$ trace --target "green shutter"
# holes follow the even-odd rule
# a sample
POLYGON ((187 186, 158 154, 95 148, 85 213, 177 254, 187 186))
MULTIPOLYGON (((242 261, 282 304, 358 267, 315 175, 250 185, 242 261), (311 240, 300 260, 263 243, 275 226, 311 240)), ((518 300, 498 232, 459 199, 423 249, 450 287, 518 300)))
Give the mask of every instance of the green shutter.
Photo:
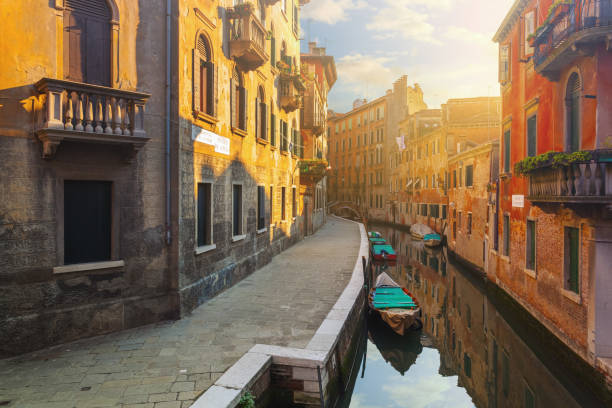
POLYGON ((534 115, 527 119, 527 155, 531 157, 537 155, 537 117, 538 116, 534 115))
POLYGON ((567 228, 568 237, 569 261, 569 268, 568 285, 570 290, 576 293, 579 293, 579 230, 576 228, 567 228))
POLYGON ((510 130, 508 130, 504 132, 504 172, 509 174, 510 170, 510 150, 511 146, 510 139, 511 134, 510 130))
POLYGON ((271 63, 272 67, 276 67, 276 40, 273 36, 271 39, 271 63))
POLYGON ((272 146, 276 146, 276 116, 272 112, 271 117, 270 136, 270 142, 272 146))

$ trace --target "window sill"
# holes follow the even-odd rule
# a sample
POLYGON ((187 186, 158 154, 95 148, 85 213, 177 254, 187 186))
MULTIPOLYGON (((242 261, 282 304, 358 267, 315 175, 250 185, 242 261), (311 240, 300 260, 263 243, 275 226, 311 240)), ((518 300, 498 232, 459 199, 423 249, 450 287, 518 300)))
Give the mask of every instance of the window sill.
POLYGON ((117 261, 109 261, 95 262, 76 264, 57 266, 53 268, 53 274, 59 274, 79 272, 92 271, 115 268, 120 268, 125 266, 125 263, 122 259, 117 261))
POLYGON ((500 259, 508 263, 510 263, 510 259, 509 256, 503 255, 502 256, 501 254, 500 259))
POLYGON ((232 126, 231 130, 233 131, 231 132, 237 135, 243 137, 247 137, 247 133, 246 131, 232 126))
POLYGON ((198 111, 194 111, 194 117, 199 120, 211 125, 215 125, 218 121, 218 119, 204 112, 198 111))
POLYGON ((276 150, 278 149, 277 146, 276 146, 272 144, 270 146, 271 150, 276 150))
POLYGON ((256 138, 257 143, 258 143, 265 146, 266 145, 270 144, 269 143, 266 139, 261 138, 257 137, 259 138, 256 138))
POLYGON ((572 291, 562 288, 561 287, 561 292, 563 296, 580 305, 582 304, 580 294, 578 294, 572 291))
POLYGON ((260 234, 262 234, 268 231, 268 228, 267 228, 263 227, 265 228, 259 229, 255 232, 259 235, 260 234))
POLYGON ((236 235, 232 236, 232 242, 237 242, 245 239, 247 235, 245 234, 241 235, 236 235))
POLYGON ((529 269, 525 268, 524 271, 524 273, 534 279, 537 279, 536 271, 534 270, 529 269))
POLYGON ((511 179, 512 177, 512 173, 508 172, 504 173, 501 173, 499 177, 504 180, 507 179, 511 179))
POLYGON ((288 156, 289 153, 287 151, 283 150, 281 150, 281 154, 287 156, 288 156))
POLYGON ((195 250, 195 254, 198 255, 208 252, 212 251, 212 250, 216 249, 216 244, 210 244, 212 245, 208 245, 197 247, 195 250))

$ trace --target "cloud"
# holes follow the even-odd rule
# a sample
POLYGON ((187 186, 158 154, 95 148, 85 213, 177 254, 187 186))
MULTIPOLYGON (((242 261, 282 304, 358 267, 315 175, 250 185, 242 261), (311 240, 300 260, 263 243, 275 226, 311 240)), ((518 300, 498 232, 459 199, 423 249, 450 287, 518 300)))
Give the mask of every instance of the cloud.
MULTIPOLYGON (((408 39, 437 44, 439 41, 434 36, 434 26, 429 23, 429 15, 412 7, 413 4, 406 1, 392 2, 387 1, 386 6, 379 9, 378 11, 366 25, 367 30, 376 32, 373 38, 382 40, 397 37, 401 37, 408 39)), ((421 0, 416 1, 418 4, 421 0)))
POLYGON ((387 64, 394 59, 391 58, 361 54, 357 53, 344 56, 338 60, 337 65, 338 76, 344 84, 352 85, 356 89, 368 87, 382 87, 385 89, 389 87, 397 77, 401 75, 401 69, 398 67, 391 67, 387 64))
POLYGON ((365 8, 368 4, 362 0, 313 0, 312 2, 304 6, 301 10, 301 17, 304 19, 310 19, 328 24, 334 24, 340 21, 347 20, 347 12, 365 8))

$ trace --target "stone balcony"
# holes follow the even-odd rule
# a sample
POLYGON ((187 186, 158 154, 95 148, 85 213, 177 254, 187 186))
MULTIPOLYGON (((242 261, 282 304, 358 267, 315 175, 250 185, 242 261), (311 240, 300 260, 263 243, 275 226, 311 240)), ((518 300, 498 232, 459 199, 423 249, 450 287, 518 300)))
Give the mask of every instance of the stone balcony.
POLYGON ((328 164, 327 160, 307 159, 303 159, 299 161, 300 176, 300 180, 301 184, 314 184, 320 181, 327 174, 328 164))
POLYGON ((612 204, 612 151, 602 150, 593 152, 593 160, 582 163, 573 163, 569 165, 556 168, 549 165, 531 171, 528 176, 528 194, 527 199, 534 202, 573 203, 612 204))
POLYGON ((282 109, 289 113, 294 111, 300 108, 305 87, 303 80, 299 74, 289 74, 281 73, 279 78, 280 90, 280 104, 282 109))
POLYGON ((252 71, 266 63, 270 57, 266 52, 266 32, 265 28, 254 13, 251 3, 244 3, 239 6, 228 10, 228 17, 230 21, 230 56, 235 59, 240 66, 245 71, 252 71))
POLYGON ((558 80, 561 70, 572 62, 575 58, 586 55, 592 55, 597 44, 605 42, 609 51, 611 49, 612 31, 612 0, 578 0, 573 4, 561 4, 553 12, 549 20, 538 28, 534 41, 534 66, 536 71, 549 79, 554 81, 558 80))
POLYGON ((130 160, 149 139, 144 129, 144 115, 145 105, 151 95, 101 86, 48 78, 43 78, 35 84, 36 89, 44 96, 43 119, 36 129, 36 134, 43 144, 43 157, 47 159, 53 158, 60 143, 64 141, 122 145, 127 147, 126 159, 130 160))

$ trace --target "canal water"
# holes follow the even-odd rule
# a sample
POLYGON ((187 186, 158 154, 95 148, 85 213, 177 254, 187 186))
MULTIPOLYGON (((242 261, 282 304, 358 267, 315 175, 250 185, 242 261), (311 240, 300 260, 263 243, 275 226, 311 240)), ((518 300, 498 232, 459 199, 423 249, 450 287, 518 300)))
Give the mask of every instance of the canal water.
POLYGON ((537 408, 554 407, 593 407, 608 406, 586 388, 579 375, 551 362, 544 363, 528 344, 536 344, 523 335, 508 321, 521 322, 520 318, 511 317, 516 310, 510 312, 496 308, 497 303, 488 292, 483 278, 459 266, 448 257, 445 249, 426 249, 421 242, 413 240, 408 232, 388 227, 376 226, 371 228, 381 232, 398 253, 398 263, 383 269, 397 282, 411 291, 419 300, 422 306, 423 330, 399 337, 372 313, 365 320, 355 366, 350 378, 348 391, 335 406, 355 408, 436 407, 476 407, 480 408, 513 407, 537 408))

